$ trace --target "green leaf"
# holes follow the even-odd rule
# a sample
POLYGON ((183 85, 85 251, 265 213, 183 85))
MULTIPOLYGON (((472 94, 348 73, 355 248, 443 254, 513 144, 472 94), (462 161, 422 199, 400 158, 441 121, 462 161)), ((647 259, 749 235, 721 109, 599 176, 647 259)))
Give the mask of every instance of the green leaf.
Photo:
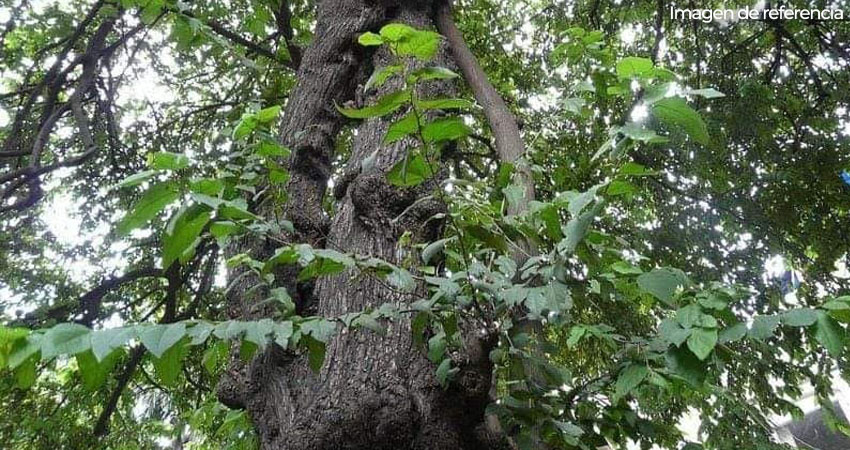
POLYGON ((258 121, 255 115, 249 113, 245 113, 241 118, 234 129, 232 136, 233 140, 240 140, 250 135, 256 128, 258 124, 258 121))
POLYGON ((364 86, 364 91, 369 91, 370 89, 380 87, 390 78, 394 75, 402 72, 404 68, 402 65, 391 65, 376 69, 367 81, 367 82, 364 86))
POLYGON ((424 111, 436 109, 440 110, 459 109, 473 109, 476 105, 469 100, 457 98, 437 98, 439 99, 418 100, 416 105, 418 109, 424 111))
POLYGON ((672 345, 679 346, 686 341, 691 334, 692 330, 683 328, 679 324, 678 322, 671 319, 664 319, 659 325, 659 333, 660 337, 672 345))
POLYGON ((437 80, 442 80, 458 78, 460 76, 450 69, 443 67, 426 67, 414 71, 410 76, 414 80, 422 80, 420 81, 439 79, 437 80))
POLYGON ((637 57, 627 57, 620 60, 616 66, 616 71, 619 78, 641 78, 652 73, 654 65, 650 59, 637 57))
POLYGON ((314 373, 319 373, 323 364, 326 352, 326 346, 324 343, 309 337, 305 337, 304 341, 308 351, 308 364, 314 373))
POLYGON ((195 205, 196 206, 180 209, 169 223, 162 238, 163 247, 162 254, 162 268, 169 268, 174 261, 187 262, 187 257, 197 244, 198 238, 211 217, 211 212, 203 206, 195 205))
POLYGON ((448 242, 455 238, 445 238, 433 242, 426 246, 422 252, 421 256, 424 263, 428 264, 437 254, 442 252, 448 242))
POLYGON ((180 170, 189 166, 189 158, 182 154, 167 152, 155 152, 148 154, 147 158, 148 166, 155 170, 180 170))
POLYGON ((407 89, 387 94, 380 98, 376 104, 359 109, 338 107, 337 108, 340 113, 347 117, 355 119, 364 119, 385 116, 395 111, 410 100, 410 93, 407 89))
POLYGON ((834 358, 839 358, 843 352, 846 341, 846 332, 826 311, 817 311, 817 325, 815 335, 816 339, 821 343, 834 358))
POLYGON ((91 333, 91 347, 93 354, 98 361, 102 361, 116 349, 123 346, 131 339, 136 336, 134 327, 121 327, 108 329, 98 330, 91 333))
POLYGON ((717 344, 718 337, 718 333, 716 329, 695 328, 691 330, 691 334, 687 341, 688 348, 701 360, 705 360, 717 344))
POLYGON ((28 389, 33 386, 37 378, 37 358, 31 357, 21 363, 15 372, 16 387, 23 390, 28 389))
POLYGON ((207 340, 214 329, 214 325, 205 321, 199 321, 187 328, 186 334, 191 340, 188 345, 199 345, 203 343, 207 340))
POLYGON ((82 325, 74 323, 63 323, 53 327, 46 332, 41 340, 41 352, 43 360, 48 360, 59 355, 73 355, 87 350, 91 347, 90 336, 90 329, 82 325))
POLYGON ((620 372, 616 382, 614 399, 619 399, 630 393, 633 390, 646 378, 649 373, 647 366, 640 364, 642 365, 631 365, 627 367, 620 372))
POLYGON ((674 295, 679 287, 683 287, 689 284, 687 277, 681 270, 670 268, 658 268, 639 276, 637 280, 640 289, 652 295, 666 304, 672 304, 674 295))
POLYGON ((386 145, 393 143, 418 132, 419 126, 417 116, 413 113, 409 113, 399 120, 391 124, 384 138, 383 143, 386 145))
POLYGON ((394 287, 405 292, 411 292, 415 287, 415 282, 410 272, 405 269, 397 267, 394 267, 390 273, 386 277, 387 282, 394 287))
POLYGON ((238 230, 239 226, 235 222, 229 221, 223 221, 219 222, 214 222, 210 224, 210 232, 216 239, 220 239, 228 236, 232 234, 238 230))
POLYGON ((431 178, 435 174, 437 169, 426 161, 426 159, 419 152, 399 162, 388 172, 387 177, 388 181, 395 186, 406 187, 416 186, 431 178))
POLYGON ((623 274, 632 274, 639 275, 643 273, 642 269, 631 264, 625 261, 617 261, 610 266, 612 270, 618 273, 623 274))
POLYGON ((458 369, 452 369, 451 364, 451 359, 445 358, 439 365, 436 371, 436 376, 438 381, 444 389, 446 388, 451 377, 458 369))
POLYGON ((435 335, 429 339, 428 344, 428 351, 427 355, 428 359, 435 363, 441 362, 445 354, 447 345, 445 333, 440 332, 435 335))
POLYGON ((88 351, 76 354, 76 359, 80 372, 84 388, 89 391, 95 391, 105 384, 108 376, 115 365, 121 358, 123 352, 112 352, 103 360, 96 358, 92 351, 88 351))
POLYGON ((381 46, 384 42, 380 35, 371 32, 367 32, 359 35, 358 42, 363 46, 381 46))
POLYGON ((323 343, 327 343, 336 332, 337 325, 333 322, 325 319, 315 318, 302 322, 300 325, 301 332, 305 335, 310 336, 317 341, 323 343))
POLYGON ((748 331, 747 324, 742 322, 739 322, 734 325, 730 327, 724 329, 720 332, 718 341, 723 344, 737 341, 741 339, 746 336, 748 331))
POLYGON ((637 189, 634 185, 628 182, 620 180, 615 180, 610 183, 606 193, 610 196, 626 195, 635 193, 637 189))
POLYGON ((651 175, 655 173, 649 170, 644 166, 640 164, 632 162, 627 162, 619 169, 619 174, 625 176, 642 176, 651 175))
POLYGON ((502 189, 505 199, 511 207, 516 209, 521 203, 525 197, 525 189, 521 186, 514 184, 512 184, 502 189))
POLYGON ((668 139, 658 135, 655 131, 644 128, 637 124, 631 122, 619 128, 619 131, 629 138, 639 142, 656 143, 663 143, 668 141, 668 139))
POLYGON ((747 334, 752 338, 760 340, 764 340, 772 337, 775 330, 778 326, 780 321, 780 317, 775 315, 762 315, 754 318, 752 325, 747 334))
POLYGON ((438 142, 456 140, 472 134, 471 128, 464 123, 460 118, 454 117, 448 118, 441 118, 425 124, 422 130, 423 139, 427 142, 438 142))
POLYGON ((781 317, 782 322, 787 326, 798 327, 806 327, 814 324, 819 318, 816 310, 809 308, 799 308, 784 312, 781 317))
POLYGON ((294 335, 294 329, 292 321, 284 321, 282 322, 275 322, 274 329, 274 334, 275 342, 279 345, 284 348, 288 347, 290 338, 294 335))
POLYGON ((229 355, 230 344, 226 341, 217 341, 214 345, 210 346, 204 353, 202 359, 202 364, 209 374, 215 374, 218 368, 226 362, 229 355))
POLYGON ((677 321, 685 328, 690 328, 699 325, 701 317, 703 314, 699 305, 695 304, 689 304, 677 310, 676 315, 677 321))
POLYGON ((288 157, 290 154, 290 150, 276 142, 269 140, 264 140, 257 145, 256 150, 256 155, 268 158, 288 157))
POLYGON ((255 115, 256 119, 261 123, 269 123, 275 120, 279 117, 281 111, 281 107, 279 104, 259 110, 255 115))
POLYGON ((726 96, 725 94, 715 89, 711 88, 704 88, 706 89, 688 90, 686 94, 701 96, 707 99, 721 98, 726 96))
POLYGON ((186 339, 180 339, 160 356, 153 359, 153 363, 158 380, 165 386, 173 386, 176 382, 182 369, 182 361, 188 353, 188 348, 186 344, 186 339))
POLYGON ((565 237, 558 245, 558 250, 568 253, 573 253, 579 244, 584 238, 591 224, 596 216, 603 209, 603 203, 597 203, 593 208, 572 219, 563 227, 562 232, 565 237))
POLYGON ((122 188, 133 187, 139 185, 148 180, 152 178, 160 172, 159 170, 147 170, 145 171, 139 172, 129 176, 120 182, 115 186, 118 188, 122 188))
POLYGON ((671 347, 665 354, 665 359, 668 370, 684 379, 689 383, 696 386, 700 385, 704 382, 706 374, 706 369, 705 364, 701 361, 688 349, 676 347, 671 347))
MULTIPOLYGON (((14 369, 38 353, 41 348, 41 340, 43 339, 43 335, 34 333, 22 339, 19 339, 14 342, 7 361, 9 369, 14 369)), ((0 352, 0 369, 4 365, 2 360, 3 358, 2 352, 0 352)))
POLYGON ((710 140, 707 128, 700 115, 687 104, 685 100, 679 97, 669 97, 657 101, 652 107, 652 112, 656 117, 667 125, 683 129, 687 134, 697 142, 704 145, 708 145, 710 140))
POLYGON ((177 323, 164 325, 160 324, 143 327, 139 332, 139 338, 143 345, 152 353, 154 357, 159 358, 169 349, 184 337, 186 333, 185 325, 182 321, 177 323))
POLYGON ((203 179, 191 180, 189 188, 192 192, 214 197, 219 195, 225 188, 224 182, 218 179, 212 178, 201 178, 203 179))
POLYGON ((152 219, 163 209, 179 197, 179 190, 177 184, 173 182, 165 182, 154 185, 146 192, 134 206, 119 222, 116 229, 119 236, 126 235, 131 231, 144 225, 152 219))
POLYGON ((384 42, 392 43, 394 49, 399 56, 413 56, 422 60, 430 60, 435 56, 440 44, 441 36, 437 33, 429 31, 417 30, 404 24, 398 23, 391 23, 383 27, 380 31, 380 36, 384 42))

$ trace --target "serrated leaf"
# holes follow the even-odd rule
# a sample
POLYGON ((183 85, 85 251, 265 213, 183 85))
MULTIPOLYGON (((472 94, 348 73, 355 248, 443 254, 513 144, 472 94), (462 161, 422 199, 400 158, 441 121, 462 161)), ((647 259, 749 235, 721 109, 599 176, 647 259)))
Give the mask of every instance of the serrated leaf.
POLYGON ((693 328, 687 342, 688 348, 701 360, 705 360, 717 344, 718 336, 717 329, 693 328))
POLYGON ((144 193, 140 199, 134 206, 118 223, 116 229, 119 236, 126 235, 131 231, 144 225, 156 216, 163 209, 179 197, 179 190, 175 182, 165 182, 154 185, 144 193))
POLYGON ((186 344, 186 339, 180 339, 160 356, 153 359, 153 363, 158 380, 165 386, 173 386, 176 382, 180 374, 184 359, 188 352, 188 348, 186 344))
POLYGON ((271 122, 275 120, 279 117, 281 110, 281 105, 275 105, 259 110, 255 115, 256 119, 261 123, 267 123, 271 122))
POLYGON ((212 178, 201 178, 203 179, 192 180, 189 187, 192 192, 215 197, 220 194, 225 187, 224 182, 218 179, 212 178))
POLYGON ((192 207, 180 209, 168 224, 162 239, 163 248, 162 253, 162 268, 168 268, 173 263, 178 260, 185 262, 187 258, 183 256, 196 245, 196 242, 211 216, 211 212, 201 205, 196 205, 192 207))
POLYGON ((380 35, 371 32, 367 32, 362 34, 358 38, 358 42, 363 46, 381 46, 384 42, 380 35))
POLYGON ((426 68, 417 69, 410 75, 413 80, 418 80, 422 81, 435 79, 442 80, 458 78, 460 76, 450 69, 443 67, 424 67, 426 68))
POLYGON ((720 331, 718 341, 723 344, 737 341, 741 339, 746 336, 748 331, 746 323, 740 322, 732 326, 724 329, 720 331))
POLYGON ((138 334, 139 338, 142 343, 155 357, 159 358, 169 349, 187 334, 184 322, 176 322, 178 323, 164 325, 160 324, 142 327, 138 334))
POLYGON ((415 282, 410 272, 405 269, 397 267, 394 267, 390 273, 386 277, 387 282, 397 289, 407 292, 412 291, 415 287, 415 282))
POLYGON ((693 385, 700 385, 704 382, 706 374, 706 369, 705 364, 701 361, 688 349, 675 347, 671 347, 665 354, 665 359, 668 369, 688 382, 693 385))
POLYGON ((436 376, 438 381, 443 388, 447 387, 452 373, 451 361, 449 358, 445 358, 439 365, 436 371, 436 376))
POLYGON ((189 158, 182 154, 167 152, 155 152, 148 154, 148 165, 151 169, 158 170, 180 170, 189 166, 189 158))
POLYGON ((683 129, 687 134, 697 142, 704 145, 708 145, 710 140, 706 125, 703 121, 699 113, 691 108, 684 99, 677 97, 669 97, 657 101, 652 107, 652 112, 656 117, 667 125, 683 129))
POLYGON ((846 332, 826 311, 818 311, 817 325, 815 335, 816 339, 826 348, 830 355, 836 358, 840 357, 843 352, 846 341, 846 332))
POLYGON ((664 319, 659 326, 659 334, 662 339, 675 346, 679 346, 687 340, 691 333, 691 329, 686 329, 681 327, 678 322, 671 319, 664 319))
POLYGON ((386 145, 393 143, 413 134, 417 133, 419 126, 417 116, 413 113, 409 113, 399 120, 391 124, 384 138, 383 143, 386 145))
POLYGON ((364 91, 369 91, 370 89, 380 87, 390 78, 394 75, 402 72, 404 68, 400 65, 391 65, 376 69, 367 81, 367 82, 364 86, 364 91))
POLYGON ((422 132, 423 139, 427 142, 437 142, 457 140, 472 134, 471 128, 464 123, 460 118, 454 117, 448 117, 434 120, 423 125, 422 132))
POLYGON ((417 153, 401 161, 394 165, 387 175, 387 179, 392 185, 403 187, 410 187, 419 185, 435 175, 437 168, 432 166, 421 154, 417 153))
POLYGON ((326 345, 322 342, 309 337, 304 339, 305 344, 308 350, 308 364, 314 373, 319 373, 323 364, 326 352, 326 345))
POLYGON ((637 280, 640 289, 652 295, 667 304, 672 304, 674 295, 679 287, 687 286, 688 282, 687 278, 683 272, 677 269, 669 268, 657 268, 648 273, 640 275, 637 280))
POLYGON ((783 312, 781 319, 786 326, 801 327, 806 327, 814 324, 819 318, 816 310, 809 308, 799 308, 783 312))
POLYGON ((649 373, 648 369, 645 365, 639 364, 641 365, 630 365, 621 371, 618 376, 615 387, 615 399, 620 399, 636 388, 646 378, 649 373))
POLYGON ((407 89, 390 93, 380 98, 376 104, 358 109, 353 108, 337 107, 338 111, 345 116, 354 119, 364 119, 385 116, 395 111, 410 100, 410 93, 407 89))
POLYGON ((37 358, 31 357, 24 361, 19 365, 15 371, 15 379, 16 381, 15 386, 20 389, 25 390, 33 386, 37 378, 37 358))
POLYGON ((772 337, 774 332, 778 326, 780 321, 780 317, 775 315, 762 315, 754 318, 752 325, 747 334, 752 338, 760 340, 764 340, 772 337))
POLYGON ((337 325, 333 322, 325 319, 318 318, 305 321, 300 324, 300 329, 303 334, 310 336, 317 341, 323 343, 327 343, 336 332, 337 325))
POLYGON ((96 358, 92 351, 88 351, 76 354, 76 359, 80 372, 84 388, 89 391, 94 391, 101 387, 106 381, 109 374, 122 355, 122 352, 111 352, 108 356, 103 359, 96 358))
POLYGON ((445 354, 447 345, 446 338, 445 334, 441 332, 435 335, 429 339, 428 344, 428 349, 427 356, 429 360, 435 363, 440 362, 445 354))
POLYGON ((687 91, 688 94, 693 95, 701 96, 707 99, 721 98, 726 96, 725 94, 713 88, 705 88, 703 89, 691 90, 687 91))
POLYGON ((230 345, 227 341, 218 341, 204 352, 202 359, 202 364, 209 374, 215 374, 217 370, 228 358, 230 345))
MULTIPOLYGON (((41 349, 41 341, 44 335, 33 333, 23 338, 18 340, 13 343, 6 365, 11 369, 15 369, 21 364, 37 354, 41 349)), ((2 352, 0 352, 0 367, 4 366, 2 359, 2 352)))
POLYGON ((597 214, 603 209, 603 203, 598 203, 590 210, 586 211, 579 216, 573 218, 563 227, 562 232, 565 237, 558 245, 558 249, 567 253, 573 253, 579 244, 584 238, 587 233, 590 226, 597 214))
POLYGON ((132 327, 121 327, 108 329, 98 330, 91 333, 91 347, 93 354, 98 361, 102 361, 116 349, 125 345, 131 339, 135 336, 135 329, 132 327))
POLYGON ((437 98, 439 99, 418 100, 416 105, 420 110, 424 111, 437 109, 438 110, 460 109, 465 110, 474 108, 475 104, 469 100, 457 98, 437 98))
POLYGON ((427 264, 433 259, 433 257, 442 252, 446 244, 454 238, 445 238, 433 242, 426 246, 423 251, 421 256, 424 263, 427 264))
POLYGON ((157 170, 146 170, 131 175, 127 177, 116 185, 117 188, 124 188, 137 186, 151 179, 161 171, 157 170))
POLYGON ((650 59, 638 57, 626 57, 619 61, 616 66, 616 71, 619 78, 639 78, 651 74, 653 70, 654 64, 650 59))
POLYGON ((62 323, 48 330, 41 339, 41 351, 43 360, 48 360, 56 356, 63 355, 73 355, 87 350, 91 347, 90 336, 90 329, 82 325, 74 323, 62 323))

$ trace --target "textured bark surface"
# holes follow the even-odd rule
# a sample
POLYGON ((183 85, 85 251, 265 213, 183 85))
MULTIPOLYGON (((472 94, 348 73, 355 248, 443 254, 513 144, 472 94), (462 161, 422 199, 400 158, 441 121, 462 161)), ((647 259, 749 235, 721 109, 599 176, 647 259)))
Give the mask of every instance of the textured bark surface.
MULTIPOLYGON (((490 374, 487 340, 476 337, 474 324, 467 324, 466 348, 457 356, 462 368, 448 391, 437 383, 434 366, 413 342, 408 317, 391 322, 385 335, 362 331, 342 331, 328 343, 325 363, 318 375, 309 370, 306 357, 272 347, 246 367, 235 362, 219 386, 219 397, 230 406, 248 409, 265 449, 479 449, 503 447, 503 440, 484 431, 484 410, 489 400, 490 374)), ((435 182, 401 190, 386 183, 386 174, 415 143, 406 140, 386 147, 380 144, 392 117, 365 121, 357 126, 343 185, 337 189, 338 204, 332 220, 321 210, 327 189, 336 137, 345 123, 333 105, 353 100, 358 83, 363 83, 374 67, 386 64, 388 55, 382 50, 369 54, 357 44, 357 35, 396 20, 421 28, 431 26, 434 8, 430 2, 379 2, 348 0, 326 0, 319 5, 317 30, 313 45, 305 51, 297 85, 284 112, 283 141, 292 148, 290 200, 283 212, 297 230, 296 240, 345 252, 369 255, 399 264, 406 254, 397 244, 399 236, 409 229, 418 240, 435 239, 441 224, 429 218, 446 208, 436 200, 413 203, 434 191, 435 182), (362 171, 361 161, 374 154, 375 164, 362 171)), ((331 317, 389 303, 408 303, 411 296, 390 290, 381 282, 347 273, 319 280, 313 285, 296 287, 291 274, 281 273, 279 279, 294 295, 301 311, 331 317)), ((252 308, 252 299, 243 295, 257 281, 243 275, 231 291, 231 314, 235 317, 258 317, 264 313, 252 308)), ((243 242, 239 251, 251 251, 260 257, 272 251, 264 243, 243 242)), ((430 88, 424 95, 446 92, 452 88, 446 84, 430 88)), ((442 49, 437 63, 449 64, 448 51, 442 49)), ((382 93, 378 91, 364 100, 368 102, 382 93)), ((398 87, 390 82, 383 91, 398 87)))

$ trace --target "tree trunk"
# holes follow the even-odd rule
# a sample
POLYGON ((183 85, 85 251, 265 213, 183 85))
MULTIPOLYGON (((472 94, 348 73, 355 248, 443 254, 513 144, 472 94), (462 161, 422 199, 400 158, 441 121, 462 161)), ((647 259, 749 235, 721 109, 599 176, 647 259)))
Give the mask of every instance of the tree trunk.
MULTIPOLYGON (((391 321, 384 336, 372 332, 343 330, 328 343, 325 361, 319 374, 311 372, 305 355, 292 355, 279 348, 271 348, 245 368, 235 363, 219 385, 219 396, 225 404, 246 409, 254 421, 263 449, 319 450, 324 449, 486 449, 504 447, 503 437, 485 431, 484 411, 489 399, 491 368, 489 364, 487 339, 480 339, 470 332, 459 360, 461 370, 447 390, 437 383, 434 366, 413 342, 409 317, 391 321)), ((331 172, 336 138, 345 123, 333 105, 353 101, 355 92, 374 68, 389 62, 386 50, 368 52, 356 42, 361 32, 378 30, 384 24, 398 20, 419 28, 432 27, 434 5, 427 1, 325 0, 319 4, 315 42, 305 51, 296 86, 284 111, 283 140, 291 149, 289 196, 284 215, 295 224, 297 241, 400 263, 408 251, 399 247, 397 238, 408 230, 419 240, 435 239, 442 224, 429 218, 446 208, 436 200, 413 203, 437 189, 436 181, 402 190, 387 183, 386 174, 416 143, 407 140, 386 147, 380 144, 393 117, 365 121, 357 127, 342 186, 337 186, 338 202, 334 216, 329 220, 321 207, 331 172), (375 164, 361 170, 361 161, 374 154, 375 164)), ((300 312, 335 317, 388 303, 409 303, 410 296, 389 290, 376 280, 347 273, 319 279, 313 286, 296 285, 291 273, 281 273, 278 280, 293 293, 300 312)), ((255 298, 243 296, 256 281, 244 276, 231 290, 231 316, 255 317, 264 315, 250 305, 263 294, 253 290, 255 298)), ((258 256, 268 255, 272 249, 262 242, 243 242, 239 251, 250 250, 258 256)), ((432 85, 422 95, 451 92, 452 87, 445 83, 432 85)), ((452 65, 446 49, 442 49, 436 63, 452 65)), ((379 91, 364 100, 368 103, 383 93, 379 91)), ((398 84, 388 83, 382 91, 397 88, 398 84)))

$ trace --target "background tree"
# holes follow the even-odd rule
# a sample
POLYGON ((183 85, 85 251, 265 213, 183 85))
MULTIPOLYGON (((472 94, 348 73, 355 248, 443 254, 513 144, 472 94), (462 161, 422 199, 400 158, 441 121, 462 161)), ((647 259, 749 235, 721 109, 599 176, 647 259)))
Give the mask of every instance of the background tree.
MULTIPOLYGON (((846 366, 848 187, 840 175, 847 167, 848 30, 845 21, 676 22, 667 10, 703 6, 670 2, 461 2, 281 1, 187 2, 123 1, 1 2, 0 185, 0 286, 6 326, 0 329, 1 405, 0 434, 11 447, 177 448, 587 448, 630 441, 678 449, 684 439, 674 425, 689 410, 699 411, 704 448, 776 448, 767 416, 800 413, 791 401, 806 382, 826 401, 833 374, 846 366)), ((829 424, 846 431, 826 402, 829 424)))

